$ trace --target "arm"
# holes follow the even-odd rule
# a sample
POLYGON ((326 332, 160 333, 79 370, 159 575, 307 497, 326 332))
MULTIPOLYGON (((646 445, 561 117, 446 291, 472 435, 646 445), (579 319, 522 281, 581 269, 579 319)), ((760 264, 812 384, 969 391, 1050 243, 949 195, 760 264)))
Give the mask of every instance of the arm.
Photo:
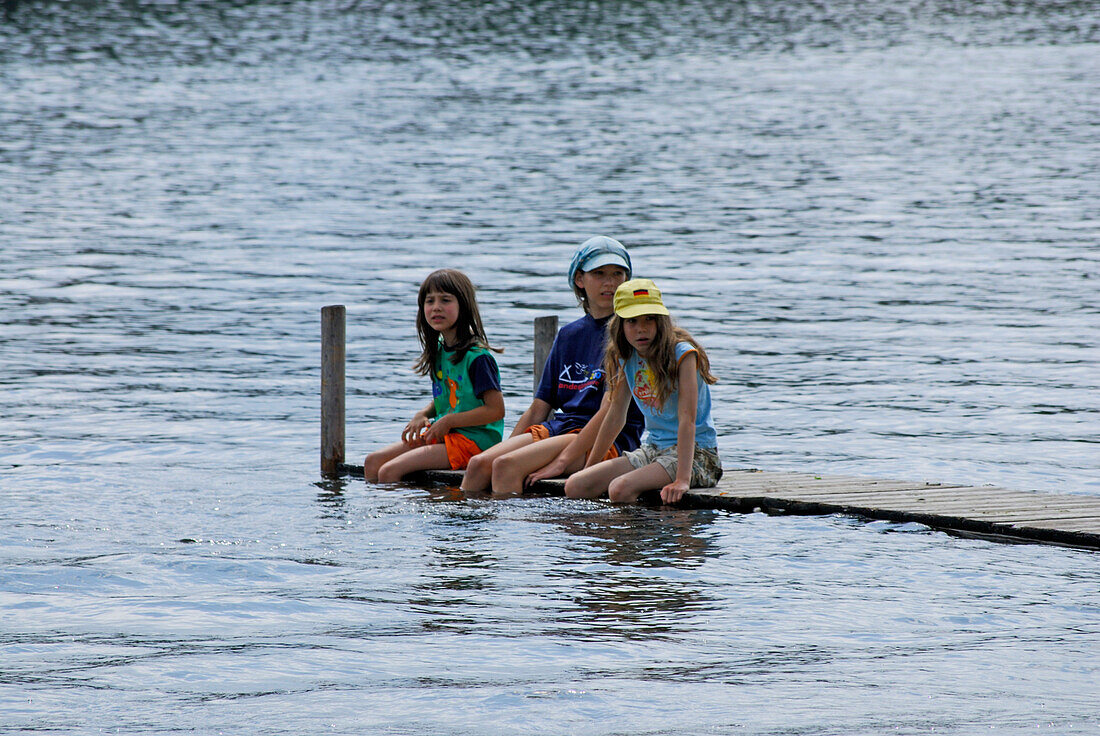
MULTIPOLYGON (((625 424, 629 405, 632 400, 626 380, 620 380, 611 394, 607 409, 591 447, 585 467, 590 467, 601 461, 612 445, 614 440, 622 430, 625 424)), ((588 424, 582 432, 588 431, 588 424)))
POLYGON ((542 399, 534 398, 530 406, 524 413, 517 422, 510 436, 513 437, 523 434, 530 427, 541 423, 547 419, 550 415, 552 408, 550 404, 542 399))
POLYGON ((461 412, 444 415, 433 422, 423 436, 428 443, 442 442, 445 435, 452 430, 461 427, 485 425, 494 422, 503 418, 505 414, 505 405, 502 391, 495 389, 490 389, 483 392, 480 398, 484 403, 479 407, 461 412))
POLYGON ((415 444, 423 441, 423 433, 431 424, 431 420, 435 414, 434 402, 429 402, 426 407, 417 412, 411 420, 406 425, 402 433, 402 441, 408 444, 415 444))
POLYGON ((551 416, 556 406, 561 406, 557 393, 557 377, 561 371, 559 351, 562 349, 560 332, 555 338, 544 363, 541 378, 533 396, 531 404, 517 422, 510 436, 514 437, 524 434, 529 427, 542 423, 551 416))
POLYGON ((604 419, 607 415, 610 405, 609 395, 605 393, 599 409, 576 436, 573 441, 554 458, 549 464, 527 476, 524 486, 528 486, 543 479, 560 477, 590 450, 595 440, 604 419))
POLYGON ((695 429, 698 395, 697 359, 695 353, 689 353, 681 360, 678 370, 679 397, 677 410, 678 420, 677 445, 677 475, 673 482, 664 486, 661 491, 662 501, 666 503, 676 503, 690 487, 695 444, 695 429))

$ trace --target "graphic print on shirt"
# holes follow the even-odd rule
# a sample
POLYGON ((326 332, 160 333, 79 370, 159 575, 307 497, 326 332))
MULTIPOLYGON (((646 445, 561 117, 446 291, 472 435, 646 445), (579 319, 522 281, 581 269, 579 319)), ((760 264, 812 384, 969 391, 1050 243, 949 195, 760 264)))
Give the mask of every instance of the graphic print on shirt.
MULTIPOLYGON (((457 379, 459 381, 463 380, 461 376, 457 376, 453 379, 448 377, 445 382, 448 393, 447 399, 450 409, 453 410, 457 407, 458 401, 457 393, 459 386, 455 379, 457 379)), ((443 375, 442 371, 436 371, 436 381, 433 381, 433 396, 438 396, 442 394, 443 388, 443 375)))
POLYGON ((593 368, 582 363, 578 362, 564 366, 559 376, 558 390, 582 391, 599 386, 604 376, 603 370, 599 368, 593 368))
POLYGON ((643 363, 639 369, 635 372, 635 381, 634 396, 642 403, 655 410, 659 410, 661 408, 657 402, 655 389, 656 383, 656 377, 650 369, 647 363, 643 363))

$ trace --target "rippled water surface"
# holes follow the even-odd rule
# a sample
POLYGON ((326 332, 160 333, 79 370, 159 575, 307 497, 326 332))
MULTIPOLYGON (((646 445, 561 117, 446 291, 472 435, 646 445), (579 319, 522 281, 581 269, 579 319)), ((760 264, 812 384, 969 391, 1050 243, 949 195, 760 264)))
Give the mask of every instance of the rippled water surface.
POLYGON ((637 274, 657 279, 675 316, 707 346, 721 381, 713 392, 725 466, 987 484, 1064 493, 1100 495, 1100 13, 1095 2, 880 3, 568 2, 70 2, 7 0, 0 7, 0 732, 7 733, 1092 734, 1099 730, 1100 569, 1094 552, 959 539, 914 525, 577 502, 556 498, 464 499, 448 488, 382 488, 318 476, 319 307, 348 305, 348 460, 392 439, 428 394, 413 372, 415 288, 433 267, 459 266, 475 280, 514 422, 530 399, 532 318, 579 315, 563 277, 573 247, 595 232, 617 236, 633 250, 637 274))

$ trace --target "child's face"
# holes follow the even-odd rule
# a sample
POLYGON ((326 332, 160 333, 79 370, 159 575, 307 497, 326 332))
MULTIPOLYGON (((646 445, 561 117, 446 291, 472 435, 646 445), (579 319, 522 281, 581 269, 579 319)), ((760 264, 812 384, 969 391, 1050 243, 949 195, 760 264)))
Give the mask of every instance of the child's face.
POLYGON ((459 302, 455 295, 442 291, 429 291, 425 297, 423 307, 424 318, 429 326, 434 330, 443 334, 445 342, 453 342, 454 331, 459 315, 459 302))
POLYGON ((596 316, 601 317, 610 315, 613 309, 614 295, 617 287, 627 280, 627 271, 620 266, 609 264, 591 270, 578 273, 575 278, 578 287, 586 293, 589 310, 596 316))
POLYGON ((642 315, 642 316, 622 320, 624 335, 629 344, 642 356, 646 356, 657 335, 658 327, 658 319, 652 315, 642 315))

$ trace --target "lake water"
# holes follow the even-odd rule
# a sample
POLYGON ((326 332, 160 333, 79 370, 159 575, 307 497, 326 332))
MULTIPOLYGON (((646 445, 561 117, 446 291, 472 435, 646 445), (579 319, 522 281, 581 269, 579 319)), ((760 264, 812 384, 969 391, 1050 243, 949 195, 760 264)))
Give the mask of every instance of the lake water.
POLYGON ((721 381, 713 390, 725 466, 942 481, 1100 495, 1100 8, 1093 2, 572 2, 182 2, 6 0, 0 8, 0 733, 179 734, 1094 734, 1100 731, 1100 566, 1095 552, 962 539, 919 527, 839 517, 785 517, 536 498, 468 501, 449 488, 382 488, 318 475, 319 308, 348 305, 348 461, 395 437, 429 390, 414 374, 416 286, 434 267, 459 266, 478 284, 483 316, 500 358, 510 424, 530 401, 532 319, 579 316, 563 275, 574 246, 593 233, 616 236, 632 249, 637 274, 657 280, 674 315, 707 346, 721 381))

